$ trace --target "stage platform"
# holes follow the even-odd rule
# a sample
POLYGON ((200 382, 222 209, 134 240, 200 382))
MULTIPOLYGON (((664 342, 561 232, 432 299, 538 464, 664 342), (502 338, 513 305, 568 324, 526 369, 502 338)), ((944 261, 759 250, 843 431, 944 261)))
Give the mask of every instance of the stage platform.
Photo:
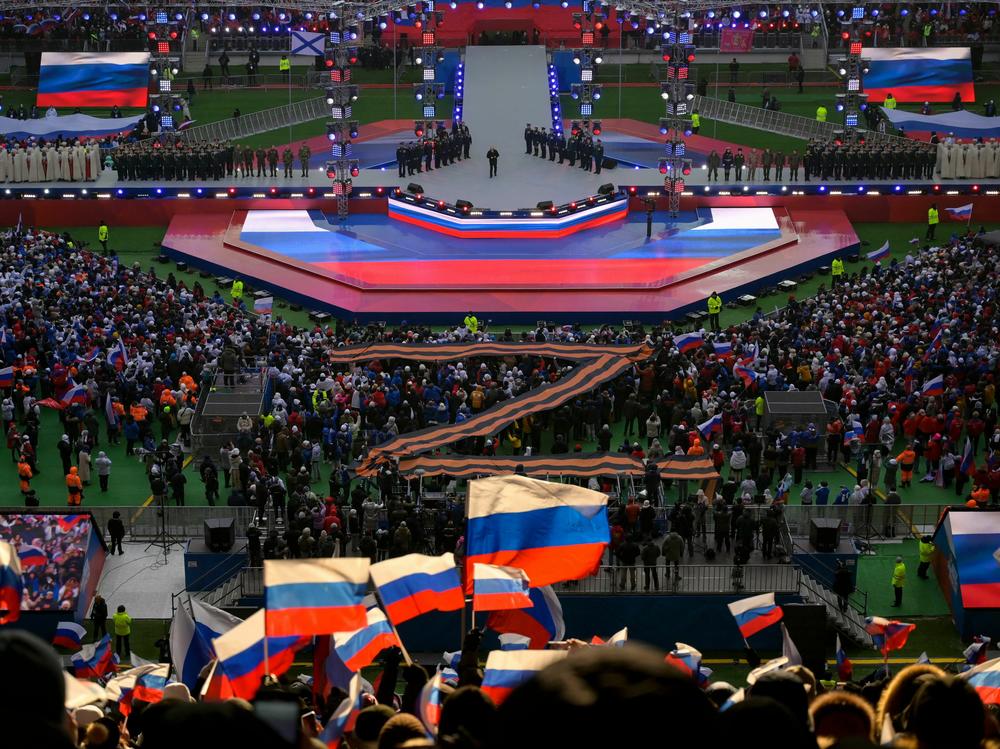
POLYGON ((252 285, 309 308, 364 321, 453 323, 470 309, 494 324, 532 323, 540 319, 564 319, 592 323, 637 319, 657 322, 704 306, 704 300, 714 290, 730 300, 750 289, 795 276, 830 261, 835 254, 858 251, 859 241, 843 211, 772 208, 703 208, 682 213, 675 222, 655 221, 651 239, 646 239, 645 213, 632 213, 624 220, 563 239, 466 239, 446 236, 376 213, 351 216, 346 226, 322 211, 258 210, 174 216, 162 245, 165 254, 220 275, 246 278, 252 285))

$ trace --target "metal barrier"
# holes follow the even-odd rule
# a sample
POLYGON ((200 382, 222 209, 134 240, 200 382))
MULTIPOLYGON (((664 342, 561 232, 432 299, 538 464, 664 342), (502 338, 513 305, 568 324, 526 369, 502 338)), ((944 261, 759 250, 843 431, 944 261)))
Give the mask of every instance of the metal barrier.
POLYGON ((602 566, 596 575, 581 580, 558 584, 555 588, 561 595, 594 594, 719 594, 776 592, 783 593, 798 593, 799 587, 800 571, 789 565, 682 564, 677 568, 679 575, 675 574, 672 566, 657 565, 648 569, 656 571, 659 584, 658 589, 651 584, 647 590, 644 565, 638 564, 634 566, 602 566))
MULTIPOLYGON (((165 529, 167 533, 179 539, 203 537, 204 520, 235 518, 238 536, 243 535, 253 516, 255 509, 250 507, 208 506, 181 506, 168 505, 162 510, 156 506, 85 506, 81 509, 93 514, 95 522, 107 540, 107 523, 117 510, 125 526, 127 541, 150 541, 165 529), (165 518, 161 517, 161 512, 165 512, 165 518)), ((43 512, 66 512, 66 506, 38 508, 43 512)))
MULTIPOLYGON (((203 142, 239 139, 330 116, 329 108, 323 96, 265 110, 244 114, 237 118, 231 118, 175 132, 167 133, 171 137, 177 137, 189 142, 203 142)), ((158 137, 159 133, 152 137, 158 137)))

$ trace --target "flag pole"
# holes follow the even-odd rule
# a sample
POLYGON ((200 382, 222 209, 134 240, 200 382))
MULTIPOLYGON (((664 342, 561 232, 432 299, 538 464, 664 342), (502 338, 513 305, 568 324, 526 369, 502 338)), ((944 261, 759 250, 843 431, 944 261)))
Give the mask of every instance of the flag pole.
MULTIPOLYGON (((411 657, 402 641, 395 624, 386 612, 386 619, 389 623, 392 630, 396 638, 405 661, 408 666, 412 666, 413 662, 411 657)), ((387 611, 382 599, 380 593, 376 587, 374 593, 380 607, 383 611, 387 611)))

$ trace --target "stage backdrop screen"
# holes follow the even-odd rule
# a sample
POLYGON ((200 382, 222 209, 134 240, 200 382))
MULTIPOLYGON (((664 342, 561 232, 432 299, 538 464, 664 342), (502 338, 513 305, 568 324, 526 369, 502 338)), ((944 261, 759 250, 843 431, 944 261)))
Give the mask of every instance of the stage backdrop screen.
POLYGON ((872 103, 882 103, 889 92, 900 103, 951 102, 956 92, 960 93, 963 103, 972 103, 975 97, 971 53, 968 47, 931 47, 927 48, 871 48, 863 50, 863 57, 870 60, 869 72, 864 78, 864 89, 872 103))
POLYGON ((21 559, 23 586, 22 611, 61 611, 78 620, 84 618, 104 566, 105 552, 99 533, 95 532, 92 515, 88 513, 76 514, 32 514, 3 511, 0 515, 0 540, 11 542, 21 559))
POLYGON ((110 53, 61 52, 42 52, 37 100, 38 107, 110 107, 116 105, 123 107, 145 107, 147 103, 150 54, 145 52, 110 53))

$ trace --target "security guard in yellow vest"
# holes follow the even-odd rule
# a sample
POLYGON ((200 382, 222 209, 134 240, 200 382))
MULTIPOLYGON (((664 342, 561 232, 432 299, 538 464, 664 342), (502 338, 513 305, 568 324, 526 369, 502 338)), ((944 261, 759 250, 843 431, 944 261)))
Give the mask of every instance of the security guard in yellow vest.
POLYGON ((131 627, 132 619, 126 610, 124 605, 119 605, 116 612, 113 616, 113 626, 115 637, 115 652, 121 658, 130 659, 131 655, 130 650, 130 641, 131 627))
POLYGON ((478 332, 478 320, 472 312, 470 311, 464 319, 464 325, 470 332, 474 334, 478 332))
POLYGON ((104 220, 101 220, 98 230, 98 240, 102 247, 104 255, 108 255, 109 228, 104 220))
POLYGON ((710 330, 717 331, 721 330, 719 317, 723 304, 721 296, 714 290, 707 300, 707 307, 709 315, 710 330))
POLYGON ((839 283, 844 272, 844 265, 843 260, 838 257, 833 260, 831 264, 831 271, 832 281, 831 286, 835 286, 839 283))
POLYGON ((765 413, 765 400, 763 396, 759 394, 754 401, 754 407, 756 419, 756 431, 760 431, 761 426, 764 413, 765 413))
POLYGON ((239 279, 236 279, 233 283, 231 289, 231 296, 234 302, 238 304, 243 296, 244 283, 239 279))
POLYGON ((932 536, 926 535, 920 539, 918 548, 920 561, 917 573, 918 578, 925 580, 929 579, 927 574, 934 552, 936 548, 932 541, 932 536))
POLYGON ((891 581, 894 592, 895 599, 891 605, 898 608, 902 603, 903 590, 906 578, 906 567, 901 556, 897 556, 893 570, 891 581))
POLYGON ((817 107, 816 114, 816 120, 819 122, 827 122, 828 111, 826 107, 822 105, 817 107))
POLYGON ((928 226, 926 235, 926 239, 931 240, 935 238, 936 227, 939 222, 939 213, 935 202, 928 210, 927 216, 928 216, 927 220, 928 226))
POLYGON ((291 69, 291 63, 286 53, 282 55, 279 61, 279 73, 290 75, 291 69))
POLYGON ((883 108, 893 110, 897 108, 897 101, 893 96, 891 92, 888 92, 883 103, 883 108))
POLYGON ((700 128, 701 120, 698 110, 696 110, 692 113, 691 124, 691 130, 693 134, 698 134, 700 128))

